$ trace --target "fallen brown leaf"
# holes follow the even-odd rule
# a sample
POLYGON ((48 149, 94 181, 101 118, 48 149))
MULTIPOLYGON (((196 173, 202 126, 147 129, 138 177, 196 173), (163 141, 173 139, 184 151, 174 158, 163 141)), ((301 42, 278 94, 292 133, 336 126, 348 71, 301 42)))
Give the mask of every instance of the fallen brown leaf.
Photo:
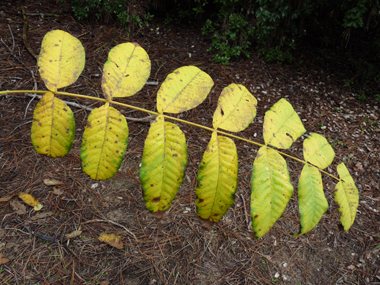
POLYGON ((49 186, 60 185, 64 183, 62 182, 57 180, 51 179, 44 179, 43 181, 45 185, 49 186))
POLYGON ((18 201, 16 200, 14 200, 10 202, 10 204, 15 212, 19 215, 23 215, 27 213, 26 208, 26 206, 22 204, 18 201))
POLYGON ((104 242, 116 248, 121 249, 123 248, 123 244, 120 237, 115 235, 116 234, 111 234, 101 233, 98 239, 99 241, 104 242))
POLYGON ((68 234, 65 234, 66 239, 71 239, 80 235, 81 235, 82 231, 80 230, 76 230, 68 234))
POLYGON ((0 265, 4 264, 10 261, 9 259, 4 256, 5 255, 0 254, 0 265))
POLYGON ((55 187, 53 187, 53 194, 58 195, 62 195, 63 193, 59 188, 55 187))
POLYGON ((42 212, 37 214, 32 217, 31 216, 31 220, 36 220, 41 219, 52 216, 54 213, 50 211, 48 212, 42 212))
POLYGON ((13 196, 9 196, 5 197, 1 197, 0 199, 0 202, 5 202, 9 201, 12 197, 13 196))

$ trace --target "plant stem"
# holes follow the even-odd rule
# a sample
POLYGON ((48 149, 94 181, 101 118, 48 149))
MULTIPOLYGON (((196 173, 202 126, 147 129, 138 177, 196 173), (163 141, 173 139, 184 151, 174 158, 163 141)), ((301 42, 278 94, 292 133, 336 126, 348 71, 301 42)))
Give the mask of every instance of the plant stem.
MULTIPOLYGON (((173 117, 163 114, 134 106, 119 102, 96 97, 71 93, 57 91, 55 92, 50 91, 57 95, 61 95, 73 97, 98 101, 113 104, 143 112, 158 116, 161 115, 165 118, 176 121, 193 126, 198 127, 211 132, 216 132, 219 134, 227 136, 236 139, 258 146, 263 147, 265 145, 240 137, 221 131, 208 127, 191 122, 173 117)), ((329 176, 338 181, 342 181, 341 179, 336 177, 321 169, 305 161, 292 156, 278 150, 274 149, 276 151, 280 154, 287 157, 306 165, 318 168, 317 169, 321 172, 329 176)), ((14 94, 19 93, 34 93, 43 94, 49 91, 45 91, 23 90, 14 90, 10 91, 0 91, 0 95, 14 94)))

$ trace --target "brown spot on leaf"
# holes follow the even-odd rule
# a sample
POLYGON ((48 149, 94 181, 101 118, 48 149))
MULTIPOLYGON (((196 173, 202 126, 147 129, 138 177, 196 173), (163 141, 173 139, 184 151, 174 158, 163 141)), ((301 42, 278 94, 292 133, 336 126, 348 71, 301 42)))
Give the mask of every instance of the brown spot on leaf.
POLYGON ((67 112, 67 109, 65 108, 63 108, 63 111, 67 112))
POLYGON ((173 154, 173 157, 178 157, 178 154, 173 154))
POLYGON ((151 201, 155 202, 159 202, 161 200, 161 196, 155 198, 151 201))

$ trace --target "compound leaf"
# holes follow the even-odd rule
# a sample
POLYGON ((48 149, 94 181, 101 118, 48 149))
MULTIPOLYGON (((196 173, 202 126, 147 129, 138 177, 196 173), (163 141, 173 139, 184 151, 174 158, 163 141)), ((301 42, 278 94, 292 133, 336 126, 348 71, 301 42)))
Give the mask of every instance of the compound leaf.
POLYGON ((290 178, 286 162, 282 156, 275 150, 265 146, 260 148, 254 162, 253 167, 251 183, 252 190, 251 197, 251 215, 253 220, 252 225, 257 238, 261 237, 270 230, 275 223, 282 215, 293 193, 293 187, 290 181, 290 178))
POLYGON ((335 156, 335 152, 331 146, 324 137, 316 133, 313 133, 304 140, 303 151, 305 161, 306 161, 322 169, 324 169, 329 166, 332 162, 335 156))
POLYGON ((57 89, 65 87, 73 83, 77 80, 84 68, 85 62, 85 51, 80 41, 68 33, 60 30, 55 30, 47 33, 44 37, 41 46, 41 50, 38 61, 39 72, 47 88, 51 91, 57 91, 57 89))
POLYGON ((185 136, 178 126, 169 122, 165 122, 163 116, 158 116, 151 126, 147 138, 145 142, 142 161, 142 165, 140 171, 140 178, 143 191, 143 196, 148 210, 154 213, 159 217, 168 209, 179 188, 182 183, 187 162, 187 148, 185 136))
POLYGON ((124 43, 116 46, 109 51, 108 59, 104 66, 102 81, 102 89, 106 98, 111 99, 115 97, 127 97, 133 95, 142 89, 150 74, 151 67, 151 63, 148 55, 144 49, 136 43, 124 43))
POLYGON ((209 75, 198 68, 194 66, 185 66, 177 69, 172 73, 168 75, 164 82, 162 84, 157 95, 157 111, 160 113, 166 112, 167 113, 180 113, 191 109, 202 103, 210 91, 213 85, 213 81, 209 75))
POLYGON ((33 121, 31 129, 31 137, 33 145, 37 153, 52 157, 63 157, 70 151, 75 135, 75 122, 73 114, 70 108, 61 100, 54 97, 53 93, 47 92, 41 99, 34 110, 33 121))
POLYGON ((339 204, 339 211, 341 215, 340 220, 343 226, 345 231, 346 231, 351 227, 354 222, 356 215, 357 209, 359 202, 359 195, 358 190, 355 185, 354 181, 344 163, 342 163, 337 166, 337 170, 340 177, 343 181, 338 182, 335 188, 336 191, 334 197, 335 201, 339 204))
POLYGON ((293 108, 291 104, 282 98, 278 102, 273 105, 271 109, 267 111, 264 118, 264 122, 263 131, 265 144, 271 145, 280 149, 288 149, 297 138, 306 132, 306 131, 299 117, 293 108))
POLYGON ((295 236, 301 235, 310 231, 317 225, 321 218, 323 214, 327 211, 328 207, 328 203, 325 197, 323 190, 322 178, 320 172, 317 168, 307 165, 305 165, 301 173, 298 185, 298 194, 300 215, 301 231, 295 236))
POLYGON ((236 84, 231 84, 224 88, 220 96, 218 101, 218 105, 215 112, 213 116, 213 125, 214 129, 220 128, 229 131, 234 132, 238 132, 246 129, 256 116, 256 111, 257 101, 255 97, 242 85, 236 84))
POLYGON ((80 155, 82 162, 82 170, 94 180, 105 180, 114 176, 118 170, 124 157, 127 146, 129 132, 127 123, 125 117, 117 110, 109 106, 109 103, 93 110, 89 115, 87 125, 84 132, 80 155))
POLYGON ((198 173, 198 185, 196 189, 196 201, 197 213, 201 218, 212 222, 216 222, 220 220, 226 212, 234 203, 234 195, 237 187, 238 163, 237 149, 233 141, 229 138, 222 136, 218 136, 216 132, 214 132, 203 156, 198 173))

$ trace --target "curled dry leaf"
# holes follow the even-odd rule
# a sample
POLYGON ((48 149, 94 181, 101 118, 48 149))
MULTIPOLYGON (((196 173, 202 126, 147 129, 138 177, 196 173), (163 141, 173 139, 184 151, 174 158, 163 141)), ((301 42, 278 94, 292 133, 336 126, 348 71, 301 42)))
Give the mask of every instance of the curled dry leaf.
POLYGON ((81 235, 82 231, 80 230, 76 230, 68 234, 65 234, 66 239, 71 239, 76 237, 80 235, 81 235))
POLYGON ((18 201, 16 200, 14 200, 10 202, 10 204, 15 211, 18 215, 23 215, 27 213, 25 205, 22 204, 18 201))
POLYGON ((36 198, 31 195, 26 193, 20 192, 19 194, 19 198, 25 203, 30 206, 34 207, 34 210, 37 211, 41 210, 43 207, 43 206, 36 198))
POLYGON ((121 249, 123 248, 123 244, 120 237, 115 235, 116 234, 109 234, 103 233, 99 236, 98 240, 102 242, 106 243, 116 248, 121 249))
POLYGON ((51 179, 44 179, 43 181, 45 185, 49 186, 60 185, 64 183, 62 182, 57 180, 51 179))
POLYGON ((9 259, 4 256, 5 255, 0 254, 0 265, 2 265, 10 261, 9 259))

